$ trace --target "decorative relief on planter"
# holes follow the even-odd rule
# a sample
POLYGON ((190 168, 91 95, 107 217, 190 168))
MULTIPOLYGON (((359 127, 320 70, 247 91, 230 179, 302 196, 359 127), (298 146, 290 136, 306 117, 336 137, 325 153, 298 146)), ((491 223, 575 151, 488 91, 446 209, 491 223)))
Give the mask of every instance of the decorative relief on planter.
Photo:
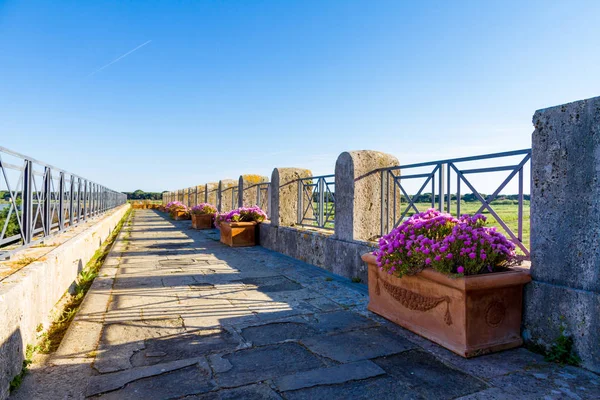
POLYGON ((488 325, 492 327, 496 327, 500 325, 504 319, 506 312, 506 307, 502 302, 494 300, 487 307, 485 314, 485 320, 488 325))
MULTIPOLYGON (((385 281, 381 281, 382 284, 386 292, 390 294, 393 298, 399 302, 405 307, 411 310, 427 312, 442 303, 446 303, 446 311, 444 316, 444 320, 447 325, 452 325, 452 320, 449 308, 450 299, 448 296, 436 297, 428 297, 394 285, 385 281)), ((375 292, 377 295, 381 295, 380 282, 379 276, 377 278, 375 292)), ((491 318, 494 321, 498 318, 491 318)))

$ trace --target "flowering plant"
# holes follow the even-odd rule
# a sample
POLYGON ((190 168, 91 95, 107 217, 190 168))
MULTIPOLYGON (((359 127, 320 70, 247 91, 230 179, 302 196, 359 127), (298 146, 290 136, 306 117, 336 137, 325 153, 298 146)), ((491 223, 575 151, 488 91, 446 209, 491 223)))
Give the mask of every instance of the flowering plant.
POLYGON ((195 215, 209 214, 213 214, 217 213, 217 211, 216 207, 208 203, 201 203, 191 208, 191 213, 195 215))
POLYGON ((175 210, 173 209, 185 207, 186 206, 182 203, 178 201, 175 201, 167 203, 166 207, 165 207, 167 212, 171 212, 175 210))
POLYGON ((458 219, 449 215, 432 209, 414 215, 406 221, 379 240, 379 250, 375 251, 378 266, 389 273, 400 277, 406 274, 416 274, 427 266, 446 274, 470 275, 498 271, 506 268, 515 257, 514 244, 494 228, 484 226, 487 217, 480 214, 472 216, 464 215, 458 219))
POLYGON ((215 214, 215 224, 218 228, 222 221, 223 222, 250 222, 254 221, 259 223, 268 218, 265 212, 257 206, 253 206, 251 207, 243 207, 230 211, 226 213, 219 213, 215 214))

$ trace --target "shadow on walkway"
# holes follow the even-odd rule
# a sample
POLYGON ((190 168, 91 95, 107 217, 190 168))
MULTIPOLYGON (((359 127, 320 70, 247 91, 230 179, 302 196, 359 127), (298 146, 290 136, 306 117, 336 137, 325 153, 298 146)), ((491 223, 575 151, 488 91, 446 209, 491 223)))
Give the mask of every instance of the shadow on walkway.
POLYGON ((181 398, 212 399, 363 399, 375 397, 381 399, 524 398, 575 394, 581 398, 597 397, 600 383, 597 375, 580 369, 547 364, 537 355, 521 349, 465 360, 367 311, 367 288, 312 266, 260 247, 233 249, 220 244, 218 231, 191 231, 189 221, 172 222, 156 211, 137 209, 130 235, 122 235, 102 272, 107 282, 92 289, 88 307, 82 309, 59 351, 43 366, 37 366, 14 398, 63 398, 100 397, 104 399, 160 399, 181 398))

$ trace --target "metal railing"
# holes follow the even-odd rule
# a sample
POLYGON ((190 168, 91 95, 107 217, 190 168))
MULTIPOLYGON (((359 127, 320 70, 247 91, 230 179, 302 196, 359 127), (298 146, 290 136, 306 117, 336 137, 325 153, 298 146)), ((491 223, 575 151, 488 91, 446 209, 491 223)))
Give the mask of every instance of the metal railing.
POLYGON ((270 182, 261 182, 244 188, 244 192, 248 192, 251 193, 251 197, 256 200, 250 204, 244 204, 244 206, 248 206, 257 205, 270 217, 271 204, 270 193, 270 182))
POLYGON ((116 207, 126 203, 127 199, 125 194, 117 192, 84 178, 0 146, 0 190, 2 194, 0 206, 0 258, 6 258, 16 250, 36 243, 49 236, 67 229, 116 207))
MULTIPOLYGON (((202 202, 208 202, 210 195, 214 196, 218 189, 214 188, 209 191, 209 186, 205 183, 203 190, 199 190, 197 186, 163 193, 162 203, 166 204, 173 201, 179 201, 188 206, 191 207, 202 202)), ((255 193, 250 197, 256 199, 250 202, 253 204, 245 204, 246 206, 257 205, 270 216, 270 182, 262 182, 250 186, 244 189, 244 192, 250 191, 255 193)), ((222 192, 222 196, 226 196, 231 199, 232 208, 238 207, 240 194, 238 185, 226 188, 222 192)))
POLYGON ((299 179, 298 184, 298 218, 297 223, 298 225, 315 227, 323 229, 334 229, 335 223, 335 175, 325 175, 299 179))
POLYGON ((519 249, 528 256, 529 250, 524 243, 523 239, 524 214, 523 210, 524 200, 524 168, 530 166, 531 149, 526 149, 506 152, 405 165, 381 170, 381 232, 382 236, 397 226, 410 215, 423 211, 418 208, 416 199, 420 197, 428 186, 431 188, 431 207, 444 211, 457 215, 461 215, 461 189, 463 184, 471 191, 475 200, 479 206, 472 214, 486 212, 493 217, 519 249), (496 200, 503 189, 516 177, 518 184, 516 234, 498 213, 491 203, 496 200), (476 189, 468 177, 477 174, 486 174, 505 171, 509 174, 493 192, 485 197, 476 189), (424 183, 419 188, 414 195, 410 196, 407 191, 403 182, 414 179, 424 179, 424 183), (493 160, 503 165, 468 168, 462 167, 458 164, 478 162, 488 162, 493 160), (456 182, 455 201, 455 212, 452 212, 452 201, 451 186, 453 176, 456 182), (426 169, 426 172, 418 172, 406 175, 402 174, 407 170, 426 169), (519 159, 515 164, 505 165, 509 157, 519 159), (401 204, 406 202, 406 208, 401 204))

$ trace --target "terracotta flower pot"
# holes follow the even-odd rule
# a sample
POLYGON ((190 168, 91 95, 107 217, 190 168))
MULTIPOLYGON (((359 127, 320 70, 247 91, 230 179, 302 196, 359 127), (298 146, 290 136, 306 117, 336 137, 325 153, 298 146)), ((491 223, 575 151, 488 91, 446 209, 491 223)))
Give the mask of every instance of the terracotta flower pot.
POLYGON ((189 215, 186 211, 176 210, 171 213, 172 219, 177 220, 175 221, 184 220, 190 219, 189 215))
POLYGON ((192 217, 192 228, 195 229, 209 229, 213 228, 213 214, 192 214, 191 219, 192 217))
POLYGON ((520 334, 523 286, 532 280, 528 272, 515 270, 456 278, 452 278, 429 268, 415 275, 399 278, 379 269, 374 255, 367 253, 361 257, 368 265, 369 310, 386 318, 466 358, 520 346, 523 342, 520 334))
POLYGON ((220 241, 232 247, 256 246, 256 232, 257 222, 222 222, 220 225, 220 241))

